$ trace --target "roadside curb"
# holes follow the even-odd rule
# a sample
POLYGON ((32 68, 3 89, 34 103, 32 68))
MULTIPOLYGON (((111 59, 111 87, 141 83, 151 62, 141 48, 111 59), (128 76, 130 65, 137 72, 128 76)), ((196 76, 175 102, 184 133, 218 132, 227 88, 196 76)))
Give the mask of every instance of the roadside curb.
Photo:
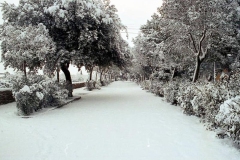
POLYGON ((56 107, 55 106, 53 110, 58 108, 62 108, 64 106, 73 102, 81 99, 81 96, 76 96, 78 97, 72 97, 68 100, 70 101, 67 101, 67 102, 60 105, 56 107))
POLYGON ((75 96, 77 97, 72 97, 70 98, 64 103, 54 107, 52 107, 48 109, 45 109, 47 110, 40 112, 42 111, 38 112, 35 112, 35 114, 27 116, 20 116, 21 118, 25 118, 26 119, 36 117, 38 115, 44 114, 50 111, 60 108, 64 107, 64 106, 69 104, 73 102, 81 99, 81 96, 75 96))

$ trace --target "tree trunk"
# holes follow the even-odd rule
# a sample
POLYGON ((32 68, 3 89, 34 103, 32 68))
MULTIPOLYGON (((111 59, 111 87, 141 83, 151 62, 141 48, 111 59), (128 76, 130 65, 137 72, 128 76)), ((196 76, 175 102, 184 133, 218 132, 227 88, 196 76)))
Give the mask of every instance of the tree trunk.
POLYGON ((199 57, 196 57, 196 64, 193 78, 192 82, 194 82, 194 83, 198 80, 199 76, 200 68, 201 61, 200 61, 199 57))
POLYGON ((202 62, 205 58, 208 52, 208 48, 206 47, 204 51, 203 48, 202 44, 206 37, 206 34, 207 30, 204 26, 204 32, 203 30, 202 36, 198 44, 198 46, 197 46, 193 37, 191 33, 189 33, 190 35, 190 39, 191 39, 195 54, 197 54, 196 59, 196 64, 193 78, 192 82, 194 82, 195 83, 198 79, 199 78, 200 66, 202 62))
POLYGON ((27 77, 26 64, 26 63, 24 60, 23 68, 24 74, 27 79, 27 77))
POLYGON ((92 66, 90 69, 90 75, 89 80, 91 81, 92 80, 92 76, 93 68, 92 66))
POLYGON ((57 66, 57 81, 59 84, 60 80, 59 73, 60 71, 59 66, 57 66))
POLYGON ((176 67, 174 67, 174 68, 171 79, 172 81, 174 79, 176 71, 176 67))
POLYGON ((61 65, 61 69, 63 72, 65 76, 66 80, 66 89, 69 91, 68 96, 69 97, 73 97, 72 92, 73 92, 72 83, 71 77, 70 73, 68 69, 69 67, 69 63, 62 63, 61 65))
POLYGON ((100 82, 102 82, 102 77, 103 71, 100 71, 100 82))

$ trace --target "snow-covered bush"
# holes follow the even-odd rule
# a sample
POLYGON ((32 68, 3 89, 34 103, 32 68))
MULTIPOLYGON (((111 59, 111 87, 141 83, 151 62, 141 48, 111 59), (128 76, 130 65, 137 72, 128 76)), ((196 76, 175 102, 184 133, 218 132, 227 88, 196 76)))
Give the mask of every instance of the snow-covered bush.
POLYGON ((100 81, 96 81, 95 85, 95 89, 101 89, 101 82, 100 81))
POLYGON ((156 88, 155 86, 154 92, 156 95, 160 97, 164 97, 164 88, 166 84, 166 82, 161 81, 156 83, 156 88))
POLYGON ((220 105, 227 99, 227 90, 226 86, 222 85, 221 83, 217 83, 213 84, 214 83, 208 83, 208 84, 201 86, 198 87, 201 89, 201 93, 202 97, 198 106, 201 106, 201 108, 204 108, 204 112, 202 114, 200 111, 199 116, 201 116, 204 120, 205 122, 209 123, 210 126, 215 128, 217 127, 215 123, 215 117, 217 114, 219 110, 220 105))
POLYGON ((21 89, 26 85, 28 84, 28 79, 24 76, 20 74, 15 74, 17 75, 13 75, 11 78, 12 82, 12 88, 13 94, 16 92, 20 91, 20 89, 21 89))
POLYGON ((218 83, 215 84, 211 83, 181 83, 179 88, 178 97, 178 103, 183 109, 185 114, 195 115, 202 118, 203 120, 207 122, 214 123, 214 119, 219 109, 220 104, 226 99, 226 90, 225 86, 218 83))
POLYGON ((12 88, 12 84, 8 81, 10 80, 4 79, 0 79, 0 88, 12 88))
POLYGON ((86 88, 90 91, 92 91, 94 89, 100 89, 101 84, 100 81, 88 80, 85 84, 86 88))
POLYGON ((102 86, 106 86, 110 84, 110 81, 106 80, 102 80, 101 82, 99 81, 101 85, 102 86))
POLYGON ((43 98, 43 94, 42 96, 41 92, 37 92, 33 90, 31 90, 29 86, 25 85, 24 87, 17 92, 14 93, 15 99, 17 103, 18 113, 22 115, 30 115, 34 110, 36 111, 40 109, 41 109, 41 105, 40 105, 43 98), (37 95, 38 93, 39 97, 37 95))
POLYGON ((203 82, 193 83, 190 82, 186 83, 180 83, 179 90, 177 97, 178 103, 183 109, 184 113, 190 115, 194 115, 201 118, 201 121, 205 123, 208 127, 208 129, 215 129, 218 127, 215 121, 215 117, 217 114, 219 110, 220 105, 227 99, 228 91, 226 86, 221 83, 209 83, 203 82))
POLYGON ((157 80, 152 80, 150 88, 150 92, 156 95, 163 97, 163 89, 162 90, 163 85, 161 84, 164 84, 160 81, 159 83, 157 80), (162 92, 160 91, 161 89, 162 91, 162 92), (161 93, 162 93, 162 94, 159 94, 161 93))
MULTIPOLYGON (((44 100, 42 105, 45 107, 50 106, 54 106, 61 105, 68 96, 68 90, 66 89, 65 88, 66 85, 64 84, 60 84, 55 82, 50 79, 47 79, 40 82, 40 85, 37 85, 36 88, 39 87, 42 92, 44 96, 44 100)), ((35 84, 36 86, 36 83, 35 84)))
POLYGON ((146 80, 142 82, 140 83, 142 84, 140 84, 143 89, 146 90, 150 90, 151 86, 151 81, 150 80, 146 80))
POLYGON ((103 80, 99 81, 101 80, 93 81, 95 80, 90 80, 86 81, 85 85, 88 90, 91 91, 94 89, 101 89, 101 86, 106 86, 110 84, 112 82, 108 79, 104 79, 106 80, 103 80))
POLYGON ((154 77, 160 81, 169 81, 171 76, 172 75, 164 70, 160 70, 159 72, 154 74, 154 77))
POLYGON ((231 72, 229 78, 228 75, 225 79, 224 78, 222 83, 226 86, 227 90, 227 97, 228 99, 233 98, 239 95, 240 95, 240 68, 238 68, 236 69, 231 72))
POLYGON ((229 136, 232 139, 237 143, 239 144, 240 142, 240 96, 236 96, 238 97, 232 98, 224 102, 220 107, 220 109, 217 115, 216 116, 216 121, 220 127, 223 131, 222 134, 229 136))
POLYGON ((171 81, 167 83, 166 84, 164 87, 164 96, 168 103, 169 102, 172 104, 177 104, 177 96, 179 87, 177 82, 171 81))
POLYGON ((13 94, 15 98, 17 104, 18 112, 21 115, 28 115, 45 107, 62 104, 64 99, 68 98, 68 91, 61 85, 44 76, 38 75, 29 75, 28 79, 24 76, 15 76, 15 78, 12 78, 13 84, 13 94))
POLYGON ((191 101, 194 99, 194 92, 196 88, 193 84, 192 86, 191 83, 181 83, 179 86, 179 91, 177 97, 177 101, 181 108, 183 108, 185 114, 191 115, 195 114, 194 113, 191 101))
POLYGON ((86 88, 90 91, 91 91, 95 88, 95 84, 96 82, 92 80, 88 80, 85 84, 86 88))
POLYGON ((164 97, 164 88, 160 86, 157 86, 155 94, 160 97, 164 97))
MULTIPOLYGON (((208 82, 198 82, 194 83, 180 79, 173 79, 176 81, 170 81, 160 80, 160 81, 153 76, 152 81, 145 81, 141 83, 142 88, 149 90, 157 95, 164 95, 165 99, 169 102, 173 104, 177 103, 183 109, 184 113, 190 115, 194 115, 201 118, 201 122, 205 123, 209 129, 216 129, 221 128, 221 135, 227 135, 231 138, 236 142, 240 144, 240 80, 240 69, 236 69, 228 75, 226 74, 221 76, 221 80, 214 83, 208 82)), ((159 75, 156 76, 159 77, 159 75)))

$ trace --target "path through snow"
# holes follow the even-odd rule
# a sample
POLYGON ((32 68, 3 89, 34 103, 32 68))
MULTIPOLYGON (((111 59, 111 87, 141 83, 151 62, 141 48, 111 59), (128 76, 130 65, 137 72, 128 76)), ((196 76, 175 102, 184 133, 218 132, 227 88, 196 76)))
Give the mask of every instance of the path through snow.
POLYGON ((206 131, 203 126, 196 117, 187 116, 182 113, 179 107, 169 105, 160 98, 148 93, 132 82, 115 82, 107 87, 89 92, 82 89, 75 90, 75 95, 82 95, 82 99, 72 103, 62 108, 35 115, 33 118, 25 119, 18 117, 14 114, 15 110, 15 103, 0 106, 0 159, 3 160, 239 160, 240 155, 240 151, 235 148, 226 140, 217 139, 214 132, 206 131))

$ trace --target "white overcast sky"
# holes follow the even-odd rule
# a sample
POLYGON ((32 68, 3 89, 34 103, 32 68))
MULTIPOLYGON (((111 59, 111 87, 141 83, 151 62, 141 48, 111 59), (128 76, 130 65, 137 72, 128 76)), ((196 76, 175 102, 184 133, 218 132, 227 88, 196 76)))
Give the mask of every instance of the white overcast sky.
MULTIPOLYGON (((125 35, 123 33, 123 37, 129 42, 130 46, 133 46, 131 40, 136 36, 139 31, 140 26, 144 24, 150 19, 152 14, 157 11, 157 8, 161 6, 162 0, 111 0, 111 4, 115 5, 118 11, 118 15, 119 15, 121 19, 123 24, 128 27, 129 38, 127 40, 125 35)), ((5 1, 9 3, 11 3, 18 4, 19 0, 0 0, 0 3, 3 3, 5 1)), ((0 11, 0 23, 1 25, 3 21, 2 18, 2 14, 0 11)), ((0 64, 0 73, 3 72, 3 67, 1 63, 0 64)))
POLYGON ((128 27, 129 37, 128 41, 130 45, 131 47, 132 45, 132 44, 131 40, 136 36, 139 31, 140 26, 146 23, 151 17, 157 10, 157 8, 161 6, 162 2, 162 0, 111 0, 112 4, 114 4, 118 10, 118 13, 122 21, 122 23, 128 27))

